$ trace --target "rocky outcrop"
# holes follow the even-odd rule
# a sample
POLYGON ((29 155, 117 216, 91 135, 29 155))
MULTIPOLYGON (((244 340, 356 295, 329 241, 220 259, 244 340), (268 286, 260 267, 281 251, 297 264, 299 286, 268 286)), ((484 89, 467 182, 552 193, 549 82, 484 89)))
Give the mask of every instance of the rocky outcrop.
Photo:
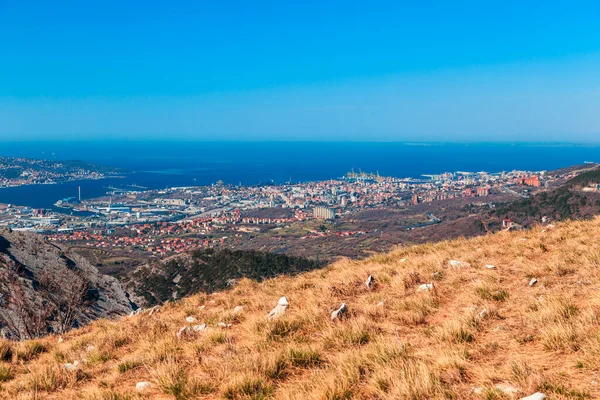
POLYGON ((96 319, 128 314, 134 307, 119 283, 115 278, 99 273, 97 269, 82 257, 74 253, 65 252, 60 248, 46 241, 44 237, 33 233, 0 230, 0 328, 3 336, 16 339, 21 339, 38 336, 48 333, 61 333, 71 328, 84 325, 96 319), (24 307, 29 309, 29 314, 23 314, 24 307))

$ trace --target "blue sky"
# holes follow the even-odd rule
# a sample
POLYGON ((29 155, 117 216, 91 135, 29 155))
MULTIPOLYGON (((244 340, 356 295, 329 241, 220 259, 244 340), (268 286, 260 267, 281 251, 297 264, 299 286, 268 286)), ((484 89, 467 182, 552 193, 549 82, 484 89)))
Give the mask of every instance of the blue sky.
POLYGON ((0 140, 13 140, 117 138, 126 139, 269 140, 496 141, 567 141, 600 142, 600 2, 594 1, 416 1, 412 2, 290 1, 55 1, 0 0, 0 117, 0 140))

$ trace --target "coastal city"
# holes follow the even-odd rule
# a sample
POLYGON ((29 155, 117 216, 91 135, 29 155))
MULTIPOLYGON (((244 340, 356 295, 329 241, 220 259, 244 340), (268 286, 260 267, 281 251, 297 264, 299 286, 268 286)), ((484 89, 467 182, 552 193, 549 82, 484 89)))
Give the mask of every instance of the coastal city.
POLYGON ((78 180, 99 179, 116 176, 118 169, 103 166, 99 166, 79 161, 52 161, 27 158, 9 157, 0 156, 0 188, 13 187, 35 184, 55 184, 63 182, 78 180))
MULTIPOLYGON (((341 178, 332 180, 265 186, 234 186, 218 182, 210 186, 178 187, 156 190, 108 188, 106 196, 82 200, 80 191, 70 198, 58 199, 56 206, 62 210, 37 209, 16 205, 0 205, 0 225, 14 230, 27 230, 45 234, 51 241, 159 255, 165 255, 184 252, 200 248, 221 246, 240 241, 244 237, 255 237, 262 232, 277 232, 304 223, 299 239, 332 235, 345 237, 368 234, 366 229, 341 230, 331 228, 331 222, 349 220, 361 211, 382 209, 405 210, 406 230, 439 223, 448 204, 460 204, 473 203, 485 208, 494 207, 494 203, 530 196, 533 192, 570 178, 574 173, 549 174, 544 171, 516 171, 495 173, 479 172, 457 172, 423 176, 419 179, 409 178, 383 177, 378 174, 351 171, 341 178), (427 212, 416 212, 425 206, 439 203, 447 206, 429 208, 427 212)), ((277 240, 277 236, 271 236, 269 240, 277 240)))

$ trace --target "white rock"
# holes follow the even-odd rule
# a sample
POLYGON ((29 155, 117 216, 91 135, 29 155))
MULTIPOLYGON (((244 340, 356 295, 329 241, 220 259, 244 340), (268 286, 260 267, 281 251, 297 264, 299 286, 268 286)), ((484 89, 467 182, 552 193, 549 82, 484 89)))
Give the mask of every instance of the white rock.
POLYGON ((203 310, 207 307, 204 305, 203 305, 199 306, 200 311, 201 310, 203 310))
POLYGON ((235 314, 239 314, 244 310, 244 306, 237 306, 233 309, 233 313, 235 314))
POLYGON ((185 332, 187 328, 187 326, 183 326, 185 327, 179 328, 181 329, 177 332, 176 337, 179 339, 181 339, 181 337, 185 332))
POLYGON ((384 306, 384 302, 382 301, 381 301, 375 306, 379 307, 383 307, 384 306))
POLYGON ((521 398, 520 400, 543 400, 547 397, 542 393, 538 392, 529 396, 521 398))
POLYGON ((496 384, 495 387, 496 389, 509 396, 512 396, 518 393, 519 389, 507 384, 496 384))
POLYGON ((342 303, 339 308, 331 313, 331 320, 341 319, 346 313, 347 311, 347 307, 345 303, 342 303))
POLYGON ((268 314, 268 318, 270 319, 274 319, 278 318, 283 315, 286 311, 286 310, 289 305, 289 303, 286 297, 281 297, 278 302, 277 306, 268 314))
POLYGON ((456 269, 457 268, 461 268, 468 267, 471 265, 468 263, 456 260, 450 260, 449 263, 452 268, 456 269))
POLYGON ((76 360, 72 363, 69 363, 63 364, 64 368, 68 370, 68 371, 72 371, 76 370, 79 364, 79 362, 80 361, 76 360))
POLYGON ((195 325, 192 327, 193 331, 198 332, 204 331, 207 330, 207 325, 205 324, 201 324, 199 325, 195 325))
POLYGON ((191 316, 187 316, 189 317, 186 317, 186 322, 191 323, 193 323, 197 321, 195 317, 191 316))
POLYGON ((485 265, 485 268, 490 269, 494 269, 497 268, 493 265, 485 265))
POLYGON ((486 308, 485 308, 481 311, 480 311, 478 315, 480 319, 483 319, 488 316, 489 313, 488 312, 486 308))
POLYGON ((145 391, 150 389, 151 388, 151 384, 152 383, 143 381, 144 382, 137 382, 136 385, 136 390, 139 391, 145 391))
POLYGON ((417 292, 434 290, 434 284, 432 283, 428 283, 426 284, 422 284, 418 286, 417 291, 417 292))
POLYGON ((62 336, 58 338, 58 343, 62 343, 64 341, 62 337, 62 336))
POLYGON ((398 261, 402 263, 403 263, 407 261, 407 259, 405 258, 403 258, 398 261))
POLYGON ((485 389, 482 387, 474 387, 472 390, 473 393, 478 395, 482 395, 484 393, 485 389))
POLYGON ((536 278, 532 278, 529 283, 528 286, 532 287, 537 284, 538 280, 536 278))
POLYGON ((365 283, 366 287, 369 289, 371 289, 374 282, 374 279, 372 275, 369 275, 365 283))
POLYGON ((91 351, 95 350, 95 346, 91 345, 89 345, 86 347, 86 351, 88 352, 92 352, 91 351))
POLYGON ((224 328, 228 328, 232 326, 232 324, 227 324, 223 322, 220 322, 216 325, 219 327, 224 328))

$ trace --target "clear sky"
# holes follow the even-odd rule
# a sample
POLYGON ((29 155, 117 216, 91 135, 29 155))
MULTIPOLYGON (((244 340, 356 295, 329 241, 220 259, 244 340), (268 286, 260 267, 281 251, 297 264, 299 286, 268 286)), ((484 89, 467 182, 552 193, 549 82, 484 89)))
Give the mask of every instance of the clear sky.
POLYGON ((567 141, 600 142, 600 1, 479 1, 279 1, 167 1, 101 0, 54 1, 0 0, 0 140, 79 139, 115 138, 130 139, 269 140, 494 141, 567 141))

